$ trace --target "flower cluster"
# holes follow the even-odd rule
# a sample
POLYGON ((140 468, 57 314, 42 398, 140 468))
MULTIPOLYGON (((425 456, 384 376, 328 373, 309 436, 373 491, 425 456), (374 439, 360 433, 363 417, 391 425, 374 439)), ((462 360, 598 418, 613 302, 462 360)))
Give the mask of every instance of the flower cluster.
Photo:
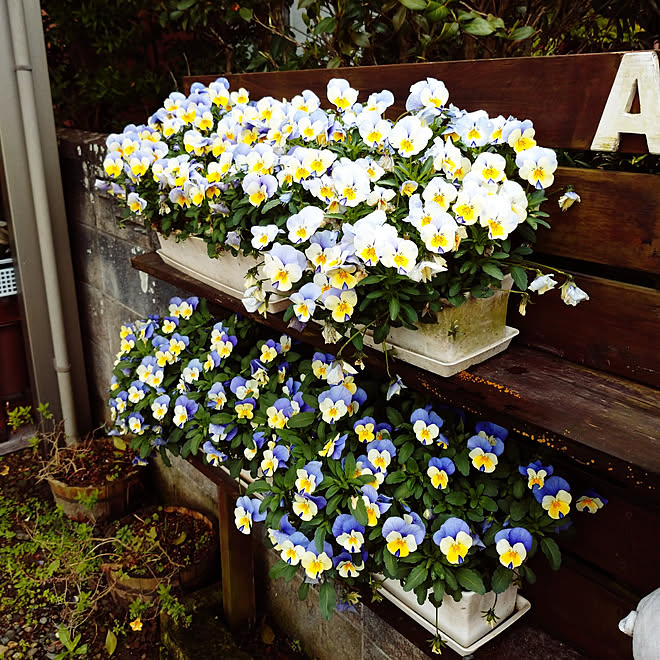
POLYGON ((373 584, 377 575, 399 580, 422 600, 428 595, 438 607, 445 593, 459 600, 463 589, 502 592, 512 583, 535 577, 527 561, 540 548, 556 569, 561 559, 555 535, 570 524, 571 507, 594 514, 607 501, 591 490, 575 499, 570 485, 546 462, 525 454, 503 427, 491 422, 474 422, 459 410, 432 405, 408 390, 398 392, 395 408, 387 405, 384 394, 366 394, 379 388, 351 365, 329 353, 294 351, 289 337, 267 338, 245 320, 216 321, 196 299, 172 299, 167 317, 148 319, 122 327, 121 347, 111 388, 110 407, 117 431, 133 433, 133 446, 144 456, 155 447, 184 455, 201 452, 208 464, 226 467, 235 478, 240 475, 251 484, 236 501, 235 523, 240 532, 249 534, 257 522, 265 521, 269 539, 281 558, 272 575, 291 577, 300 570, 308 583, 321 582, 323 613, 329 617, 336 602, 335 581, 348 591, 359 584, 373 584))
MULTIPOLYGON (((483 111, 467 112, 449 104, 449 93, 443 83, 431 77, 412 84, 406 104, 407 113, 394 122, 385 116, 395 99, 387 89, 358 103, 359 92, 343 79, 330 80, 325 94, 331 107, 323 110, 319 96, 307 89, 287 102, 268 97, 252 101, 246 89, 231 91, 224 77, 206 86, 194 82, 188 96, 173 92, 145 126, 130 125, 108 138, 104 168, 108 179, 98 186, 122 199, 127 215, 137 216, 161 234, 183 240, 190 236, 202 237, 209 245, 209 255, 228 248, 256 255, 260 261, 245 297, 246 307, 265 311, 270 294, 289 299, 287 317, 302 325, 313 319, 327 324, 326 340, 352 331, 354 326, 373 325, 384 339, 391 324, 412 326, 422 313, 437 311, 445 304, 460 305, 468 294, 488 298, 508 271, 527 301, 528 289, 541 292, 551 288, 538 266, 526 260, 538 226, 549 227, 540 208, 558 163, 553 151, 537 145, 531 121, 501 116, 491 118, 483 111), (537 276, 529 286, 528 272, 537 276)), ((561 291, 564 301, 572 305, 588 298, 567 275, 561 291)))

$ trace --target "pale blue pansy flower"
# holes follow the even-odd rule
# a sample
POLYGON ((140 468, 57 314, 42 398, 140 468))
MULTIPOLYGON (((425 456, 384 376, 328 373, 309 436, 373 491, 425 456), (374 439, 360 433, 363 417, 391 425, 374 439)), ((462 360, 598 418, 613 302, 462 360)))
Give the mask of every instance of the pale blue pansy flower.
POLYGON ((310 461, 301 468, 297 469, 297 478, 295 484, 297 490, 301 493, 306 493, 311 495, 324 479, 321 469, 322 464, 321 461, 310 461))
POLYGON ((386 542, 387 550, 397 558, 403 558, 407 556, 412 552, 416 551, 418 546, 423 542, 426 531, 425 526, 420 517, 416 514, 404 514, 404 517, 390 517, 384 522, 382 530, 382 535, 386 542))
POLYGON ((480 471, 486 473, 490 473, 495 470, 498 462, 497 456, 494 452, 494 448, 488 440, 488 439, 480 435, 475 435, 468 440, 467 445, 469 452, 469 456, 472 461, 473 466, 480 471))
POLYGON ((447 102, 449 97, 449 93, 444 83, 434 78, 428 77, 424 80, 421 80, 413 84, 410 88, 410 93, 406 101, 406 110, 410 112, 421 110, 429 110, 436 114, 440 114, 447 102))
POLYGON ((303 323, 307 323, 313 315, 316 309, 316 303, 322 292, 320 287, 312 282, 304 285, 296 292, 289 297, 294 305, 293 310, 298 320, 303 323))
POLYGON ((219 382, 214 382, 207 394, 207 401, 206 406, 214 410, 221 410, 224 406, 227 400, 227 397, 223 385, 219 382))
POLYGON ((609 501, 592 489, 590 489, 576 499, 576 509, 581 512, 586 512, 594 514, 604 506, 609 501))
POLYGON ((265 260, 263 268, 264 275, 271 281, 273 287, 279 291, 288 291, 292 288, 293 284, 299 281, 307 264, 307 260, 304 254, 303 254, 291 246, 287 246, 276 243, 265 255, 265 260))
POLYGON ((265 520, 266 516, 266 512, 260 512, 261 500, 254 498, 250 498, 246 496, 237 498, 234 512, 236 528, 244 534, 250 534, 253 523, 265 520))
POLYGON ((524 561, 532 548, 533 539, 531 534, 524 527, 516 527, 512 528, 505 528, 496 533, 494 539, 499 557, 500 563, 507 568, 512 569, 518 568, 524 561))
POLYGON ((440 434, 440 430, 444 423, 441 417, 431 410, 427 410, 423 408, 419 408, 413 412, 410 419, 410 423, 413 424, 413 431, 416 437, 422 444, 427 446, 433 444, 440 434))
POLYGON ((316 544, 313 540, 309 545, 301 560, 302 565, 308 578, 315 581, 326 571, 332 568, 332 563, 333 551, 331 546, 328 542, 324 542, 323 551, 319 553, 316 548, 316 544))
POLYGON ((390 440, 384 439, 382 440, 374 440, 367 445, 366 449, 367 453, 367 457, 371 465, 379 472, 386 472, 392 459, 396 456, 396 448, 390 440))
POLYGON ((548 513, 551 518, 558 519, 565 517, 569 512, 572 499, 570 492, 570 485, 562 478, 555 475, 546 479, 543 488, 534 488, 532 492, 535 498, 548 513))
POLYGON ((543 488, 546 478, 550 477, 553 473, 553 466, 544 466, 540 460, 538 460, 528 464, 527 466, 519 466, 518 470, 520 474, 528 478, 528 483, 527 484, 529 489, 539 488, 543 488))
POLYGON ((227 455, 222 452, 215 447, 211 441, 207 441, 202 445, 202 450, 204 453, 208 464, 218 467, 217 466, 227 460, 227 455))
POLYGON ((516 164, 519 169, 519 174, 521 178, 529 183, 537 189, 544 189, 552 185, 554 181, 554 173, 557 168, 557 157, 553 150, 541 147, 535 146, 531 148, 520 152, 516 158, 516 164))
POLYGON ((433 538, 434 543, 439 546, 441 551, 445 556, 450 564, 459 564, 463 563, 467 554, 473 543, 473 538, 468 524, 460 518, 452 517, 445 521, 441 527, 434 533, 433 538))
POLYGON ((168 411, 170 402, 170 398, 167 394, 163 394, 154 399, 151 405, 152 414, 154 418, 158 421, 160 421, 164 418, 168 411))
POLYGON ((346 550, 351 553, 355 553, 360 552, 364 543, 364 537, 365 527, 357 522, 357 521, 351 514, 340 514, 333 523, 332 528, 332 532, 337 543, 346 550))
POLYGON ((573 282, 569 280, 561 286, 561 297, 563 302, 568 305, 575 306, 581 302, 589 299, 588 294, 573 282))
POLYGON ((446 457, 438 458, 433 456, 428 463, 427 474, 431 480, 433 487, 440 490, 444 490, 448 484, 449 478, 455 471, 455 465, 453 461, 446 457))
POLYGON ((183 428, 186 423, 195 416, 198 408, 198 404, 184 395, 182 395, 177 398, 175 402, 173 422, 179 428, 183 428))
POLYGON ((131 433, 138 435, 142 435, 147 428, 144 424, 144 418, 140 413, 134 412, 129 415, 127 419, 128 427, 131 433))
POLYGON ((334 424, 339 419, 349 412, 347 407, 351 402, 352 397, 349 391, 341 385, 336 385, 318 395, 319 409, 322 414, 323 421, 334 424))

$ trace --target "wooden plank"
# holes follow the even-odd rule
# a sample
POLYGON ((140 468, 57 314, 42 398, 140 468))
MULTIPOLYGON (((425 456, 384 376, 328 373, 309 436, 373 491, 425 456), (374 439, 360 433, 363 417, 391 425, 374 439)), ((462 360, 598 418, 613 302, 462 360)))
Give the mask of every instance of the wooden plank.
POLYGON ((513 297, 509 307, 508 324, 521 330, 520 341, 578 363, 620 375, 656 387, 660 387, 660 353, 658 349, 660 321, 660 294, 658 290, 575 273, 577 284, 589 293, 590 299, 572 308, 564 304, 556 291, 532 298, 534 305, 528 305, 526 317, 521 317, 517 311, 517 302, 513 297))
MULTIPOLYGON (((469 110, 486 109, 491 116, 501 115, 532 119, 535 123, 537 139, 542 146, 589 150, 623 53, 599 53, 561 56, 386 65, 375 67, 361 67, 240 74, 226 75, 233 88, 246 87, 255 99, 266 95, 290 99, 304 89, 314 90, 325 104, 325 88, 330 78, 346 78, 361 92, 359 100, 365 100, 369 94, 386 88, 393 92, 397 101, 389 116, 396 117, 403 112, 411 83, 432 76, 444 81, 450 93, 450 103, 469 110)), ((620 146, 621 152, 644 153, 648 150, 643 136, 627 136, 620 146)), ((223 74, 189 77, 183 80, 187 90, 195 80, 207 84, 223 74)))
POLYGON ((537 249, 541 252, 591 262, 656 274, 660 273, 660 181, 657 175, 569 168, 558 168, 553 190, 562 191, 566 185, 573 185, 583 201, 575 205, 566 213, 561 212, 557 203, 559 193, 546 203, 544 210, 550 214, 551 231, 539 230, 537 249))
POLYGON ((572 484, 574 497, 579 494, 578 483, 593 485, 597 492, 609 500, 605 507, 594 515, 576 512, 572 514, 576 529, 575 534, 566 534, 561 537, 562 549, 576 557, 581 557, 602 573, 615 577, 618 584, 636 594, 644 595, 652 587, 649 583, 648 548, 660 548, 660 515, 657 507, 650 506, 650 501, 634 502, 610 483, 595 484, 591 475, 585 472, 579 477, 566 472, 562 466, 560 472, 572 484), (625 534, 617 535, 617 541, 613 542, 613 530, 625 530, 625 534))
POLYGON ((190 461, 197 469, 211 479, 217 485, 218 501, 218 517, 224 618, 232 631, 243 633, 255 624, 256 617, 256 607, 254 581, 254 568, 252 538, 239 532, 234 523, 235 500, 239 493, 238 484, 221 470, 204 465, 200 457, 191 457, 190 461))
MULTIPOLYGON (((631 473, 641 483, 654 482, 654 474, 660 475, 660 409, 657 390, 614 376, 591 370, 537 350, 514 344, 510 349, 486 362, 450 378, 442 378, 393 359, 392 372, 401 374, 407 385, 458 406, 490 414, 494 421, 505 421, 524 437, 551 447, 603 474, 625 483, 631 473)), ((288 328, 281 314, 264 317, 246 312, 241 302, 165 265, 157 253, 134 256, 132 263, 134 267, 230 310, 237 312, 279 332, 284 332, 313 346, 324 347, 319 331, 308 327, 301 333, 288 328)), ((370 349, 365 352, 367 365, 384 373, 384 360, 379 352, 370 349)), ((337 349, 328 345, 328 352, 337 349)))
MULTIPOLYGON (((525 586, 522 592, 532 603, 529 617, 533 623, 583 650, 589 658, 601 660, 619 660, 632 657, 632 639, 618 630, 618 622, 636 606, 641 594, 632 593, 620 587, 614 578, 607 579, 589 567, 587 563, 564 556, 560 571, 552 571, 547 565, 545 557, 536 557, 532 565, 537 574, 537 584, 525 586)), ((650 573, 653 569, 647 552, 643 561, 650 573)), ((650 590, 655 587, 655 581, 651 580, 650 590)))

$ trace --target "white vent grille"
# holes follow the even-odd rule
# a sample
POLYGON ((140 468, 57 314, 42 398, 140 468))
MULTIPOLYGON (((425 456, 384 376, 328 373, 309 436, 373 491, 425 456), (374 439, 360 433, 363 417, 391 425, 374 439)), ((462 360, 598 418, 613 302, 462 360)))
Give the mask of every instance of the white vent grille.
POLYGON ((0 260, 0 297, 4 297, 17 294, 17 284, 15 271, 11 259, 0 260))

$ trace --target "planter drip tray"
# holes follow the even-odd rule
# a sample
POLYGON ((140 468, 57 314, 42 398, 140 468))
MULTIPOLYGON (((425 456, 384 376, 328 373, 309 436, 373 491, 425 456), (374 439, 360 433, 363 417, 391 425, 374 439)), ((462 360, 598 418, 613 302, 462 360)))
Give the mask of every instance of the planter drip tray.
MULTIPOLYGON (((397 345, 395 336, 392 342, 389 338, 386 342, 395 352, 394 356, 408 363, 422 368, 443 377, 450 377, 474 365, 482 362, 494 356, 508 348, 513 338, 519 334, 519 330, 509 326, 505 326, 503 336, 497 340, 455 360, 450 362, 443 361, 426 353, 418 352, 412 349, 397 345)), ((378 350, 382 350, 381 345, 374 343, 371 337, 367 334, 364 338, 364 344, 378 350)))
MULTIPOLYGON (((463 646, 454 640, 444 631, 440 631, 441 638, 446 642, 447 646, 463 657, 471 655, 481 647, 488 643, 518 620, 531 609, 531 602, 519 594, 517 594, 514 612, 485 635, 469 646, 463 646)), ((420 625, 435 635, 435 623, 422 616, 393 594, 382 588, 381 593, 384 596, 420 625)))

